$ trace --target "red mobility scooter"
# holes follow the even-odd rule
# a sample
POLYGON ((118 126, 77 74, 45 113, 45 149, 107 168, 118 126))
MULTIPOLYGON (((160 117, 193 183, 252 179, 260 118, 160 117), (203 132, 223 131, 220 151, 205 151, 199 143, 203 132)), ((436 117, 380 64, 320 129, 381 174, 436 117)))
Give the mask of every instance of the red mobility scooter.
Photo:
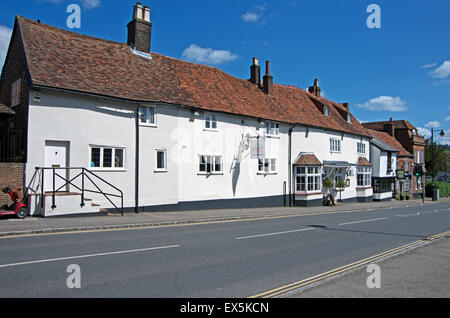
POLYGON ((15 215, 17 218, 22 219, 26 218, 28 214, 28 210, 26 205, 22 202, 24 198, 22 189, 17 189, 13 190, 9 187, 7 187, 2 190, 3 193, 8 194, 13 202, 14 203, 10 206, 5 205, 7 206, 0 207, 0 216, 15 215))

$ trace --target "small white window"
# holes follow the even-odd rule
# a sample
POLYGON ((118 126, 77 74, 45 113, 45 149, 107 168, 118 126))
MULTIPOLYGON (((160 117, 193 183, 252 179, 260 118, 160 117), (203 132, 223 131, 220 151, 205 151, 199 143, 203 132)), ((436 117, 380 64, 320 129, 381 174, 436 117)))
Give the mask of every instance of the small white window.
POLYGON ((266 122, 265 124, 266 132, 266 136, 279 136, 279 124, 271 122, 266 122))
POLYGON ((124 148, 100 147, 94 146, 90 146, 90 167, 93 168, 118 169, 122 169, 126 166, 124 164, 125 158, 125 152, 124 148))
POLYGON ((276 174, 277 172, 277 166, 276 159, 269 159, 265 158, 267 159, 259 159, 258 162, 258 173, 261 174, 276 174))
POLYGON ((324 116, 328 117, 329 115, 329 107, 328 106, 324 106, 323 111, 324 116))
POLYGON ((366 145, 363 143, 357 143, 357 153, 360 154, 366 154, 366 145))
POLYGON ((205 114, 205 129, 208 130, 217 130, 218 125, 217 124, 217 120, 215 115, 211 114, 205 114))
POLYGON ((340 153, 341 151, 341 140, 339 139, 331 138, 330 141, 330 152, 335 152, 340 153))
POLYGON ((155 151, 155 171, 160 172, 167 172, 167 150, 165 149, 158 149, 156 150, 155 151))
POLYGON ((11 95, 11 107, 13 107, 19 105, 21 100, 21 81, 20 79, 18 80, 12 84, 11 95))
POLYGON ((219 174, 223 173, 223 157, 221 156, 207 155, 200 155, 199 158, 199 173, 202 174, 219 174))
POLYGON ((352 122, 351 116, 348 112, 347 117, 347 122, 350 123, 352 122))
POLYGON ((151 107, 145 106, 144 107, 140 107, 140 124, 143 125, 152 126, 156 126, 156 112, 155 107, 151 107))

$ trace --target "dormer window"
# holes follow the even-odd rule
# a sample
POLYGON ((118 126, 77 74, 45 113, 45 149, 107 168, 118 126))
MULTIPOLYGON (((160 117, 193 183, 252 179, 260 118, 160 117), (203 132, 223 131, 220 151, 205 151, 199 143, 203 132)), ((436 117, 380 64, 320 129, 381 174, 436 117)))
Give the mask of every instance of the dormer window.
POLYGON ((324 116, 328 117, 329 115, 329 107, 328 106, 324 106, 323 111, 324 116))
POLYGON ((348 112, 347 117, 347 122, 350 123, 352 122, 351 117, 351 116, 348 112))

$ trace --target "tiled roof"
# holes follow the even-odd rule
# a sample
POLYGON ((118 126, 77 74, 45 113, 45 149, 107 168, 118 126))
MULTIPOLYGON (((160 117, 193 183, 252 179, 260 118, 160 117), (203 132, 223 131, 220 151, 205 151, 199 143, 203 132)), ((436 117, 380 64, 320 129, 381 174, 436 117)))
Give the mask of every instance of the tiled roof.
POLYGON ((33 85, 76 91, 140 102, 161 102, 192 107, 210 111, 221 112, 293 124, 305 125, 350 133, 355 135, 371 137, 356 119, 352 117, 352 123, 348 123, 341 113, 344 106, 321 98, 317 98, 304 90, 293 87, 274 86, 273 95, 267 95, 259 88, 247 80, 234 77, 216 68, 184 61, 152 52, 152 60, 133 54, 128 45, 79 34, 36 22, 22 17, 16 17, 23 43, 28 66, 33 85), (330 105, 329 117, 325 117, 320 109, 323 104, 330 105))
POLYGON ((14 115, 15 113, 12 109, 0 103, 0 114, 7 114, 14 115))
MULTIPOLYGON (((383 131, 384 129, 384 125, 392 123, 390 122, 392 121, 383 121, 379 122, 370 122, 361 124, 365 127, 365 128, 374 130, 383 131)), ((416 129, 409 121, 405 120, 397 120, 392 122, 393 125, 395 129, 401 129, 416 130, 416 129)))
POLYGON ((318 158, 313 154, 300 154, 299 158, 298 159, 295 164, 295 165, 304 166, 321 166, 322 164, 318 158))
POLYGON ((398 152, 398 156, 411 156, 412 158, 412 154, 407 151, 395 138, 391 136, 387 133, 368 129, 369 133, 374 137, 379 139, 391 147, 397 150, 398 152))
POLYGON ((368 160, 367 158, 363 157, 359 157, 358 162, 358 166, 372 166, 372 165, 368 160))

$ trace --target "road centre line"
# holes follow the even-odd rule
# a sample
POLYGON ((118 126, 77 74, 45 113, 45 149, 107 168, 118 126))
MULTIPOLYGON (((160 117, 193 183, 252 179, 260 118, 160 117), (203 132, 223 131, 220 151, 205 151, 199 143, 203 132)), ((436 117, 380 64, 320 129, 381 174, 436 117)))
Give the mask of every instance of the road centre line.
POLYGON ((96 257, 114 255, 134 253, 150 251, 166 249, 175 248, 180 247, 180 245, 173 245, 169 246, 165 246, 148 248, 140 249, 129 250, 110 252, 84 255, 65 257, 49 259, 45 259, 32 261, 21 262, 8 264, 0 265, 0 268, 3 268, 19 266, 33 264, 51 262, 62 261, 66 260, 79 259, 96 257))
POLYGON ((255 238, 271 236, 286 234, 300 232, 312 230, 316 229, 314 228, 303 228, 305 229, 300 229, 287 231, 270 233, 256 235, 241 237, 236 238, 236 240, 242 240, 255 238))
POLYGON ((383 218, 373 219, 369 220, 365 220, 352 222, 344 223, 339 224, 339 226, 343 226, 346 225, 362 223, 369 222, 377 221, 382 220, 386 220, 387 218, 385 217, 383 218))

